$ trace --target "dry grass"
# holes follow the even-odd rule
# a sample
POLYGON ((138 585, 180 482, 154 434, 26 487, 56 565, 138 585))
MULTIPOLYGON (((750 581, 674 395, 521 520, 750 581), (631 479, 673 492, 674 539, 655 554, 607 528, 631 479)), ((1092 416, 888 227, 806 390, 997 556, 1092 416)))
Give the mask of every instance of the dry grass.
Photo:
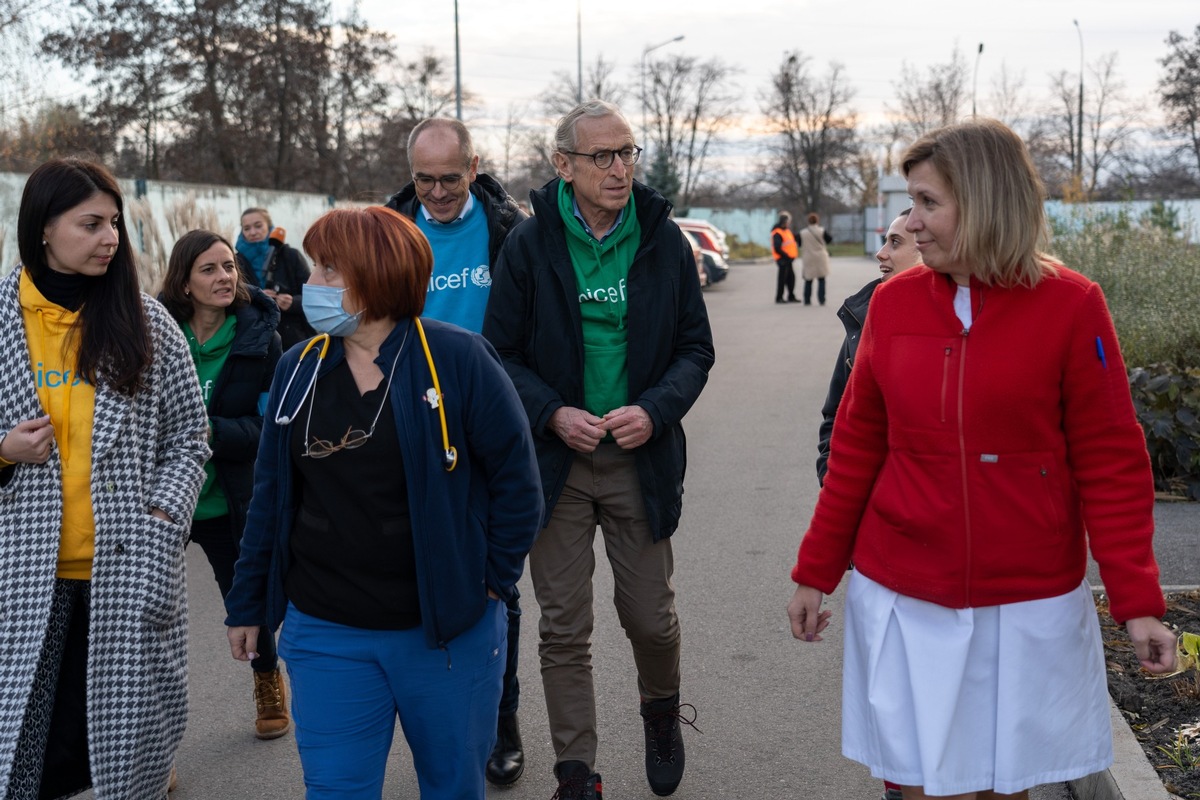
POLYGON ((125 204, 127 229, 129 234, 142 290, 153 295, 160 291, 162 280, 165 275, 167 254, 149 204, 144 198, 128 198, 125 204))

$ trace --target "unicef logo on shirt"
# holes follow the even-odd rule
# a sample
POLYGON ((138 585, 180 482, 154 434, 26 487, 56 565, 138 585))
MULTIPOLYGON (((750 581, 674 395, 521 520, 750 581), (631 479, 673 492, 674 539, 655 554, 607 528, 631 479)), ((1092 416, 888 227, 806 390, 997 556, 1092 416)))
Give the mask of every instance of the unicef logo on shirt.
POLYGON ((471 273, 470 277, 472 282, 478 287, 483 288, 487 288, 491 286, 492 282, 490 274, 490 268, 486 265, 479 265, 471 273))

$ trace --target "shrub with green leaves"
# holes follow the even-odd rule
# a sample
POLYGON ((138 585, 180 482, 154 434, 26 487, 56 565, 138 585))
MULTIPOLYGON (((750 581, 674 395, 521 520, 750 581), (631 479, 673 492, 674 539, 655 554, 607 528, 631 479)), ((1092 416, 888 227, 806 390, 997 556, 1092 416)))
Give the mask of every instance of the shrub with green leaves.
POLYGON ((1091 212, 1082 207, 1052 219, 1052 252, 1068 266, 1095 280, 1103 288, 1116 326, 1126 364, 1133 367, 1167 362, 1180 369, 1200 366, 1200 247, 1188 243, 1170 214, 1149 212, 1136 219, 1129 211, 1091 212))
POLYGON ((1200 367, 1181 371, 1170 365, 1160 364, 1146 368, 1136 367, 1130 371, 1130 384, 1137 417, 1145 432, 1157 490, 1183 495, 1193 500, 1200 500, 1200 367))
POLYGON ((1053 229, 1052 252, 1068 266, 1094 279, 1104 290, 1130 374, 1130 384, 1137 415, 1145 431, 1157 489, 1200 501, 1200 248, 1182 237, 1176 217, 1168 209, 1155 206, 1138 218, 1126 209, 1115 212, 1090 212, 1081 206, 1051 220, 1053 229))

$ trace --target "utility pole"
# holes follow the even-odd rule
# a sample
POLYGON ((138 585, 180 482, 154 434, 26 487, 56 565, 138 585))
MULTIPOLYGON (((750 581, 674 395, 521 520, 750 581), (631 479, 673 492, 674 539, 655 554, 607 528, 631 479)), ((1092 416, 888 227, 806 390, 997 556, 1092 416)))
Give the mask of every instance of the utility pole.
POLYGON ((1077 19, 1073 19, 1073 23, 1077 30, 1080 48, 1080 67, 1078 103, 1077 138, 1077 163, 1075 173, 1079 183, 1080 192, 1083 186, 1083 167, 1084 163, 1083 142, 1083 129, 1084 119, 1083 115, 1084 99, 1084 49, 1081 28, 1077 19))
POLYGON ((462 100, 461 77, 461 61, 459 35, 459 25, 458 0, 454 0, 455 55, 455 87, 456 109, 456 119, 462 121, 462 100))
POLYGON ((981 41, 978 46, 977 56, 975 61, 975 65, 973 81, 972 100, 972 118, 977 117, 976 108, 976 98, 979 66, 981 55, 984 49, 984 45, 981 41))
POLYGON ((577 104, 583 103, 583 84, 582 61, 581 6, 581 0, 577 0, 577 104))
POLYGON ((648 46, 642 50, 641 65, 642 122, 642 146, 645 147, 648 143, 648 134, 646 80, 647 57, 650 52, 670 44, 685 39, 684 35, 679 35, 673 38, 652 46, 648 46))

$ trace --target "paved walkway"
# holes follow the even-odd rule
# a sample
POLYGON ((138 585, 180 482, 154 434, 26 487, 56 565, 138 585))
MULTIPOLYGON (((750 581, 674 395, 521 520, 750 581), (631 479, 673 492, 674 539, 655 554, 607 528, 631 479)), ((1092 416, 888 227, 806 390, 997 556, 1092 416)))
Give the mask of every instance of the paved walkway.
MULTIPOLYGON (((806 645, 791 639, 784 609, 793 589, 787 574, 818 492, 813 465, 819 413, 843 331, 835 315, 837 304, 877 274, 868 259, 834 259, 827 306, 773 305, 774 267, 769 261, 734 265, 727 280, 705 292, 716 336, 717 364, 705 393, 685 421, 690 444, 683 522, 675 539, 677 591, 684 636, 684 701, 698 706, 700 735, 687 730, 688 774, 675 796, 684 800, 875 800, 881 784, 840 754, 841 592, 832 599, 835 617, 824 644, 806 645)), ((192 606, 190 723, 178 762, 180 785, 174 799, 301 798, 304 790, 292 735, 269 743, 253 739, 249 671, 229 658, 216 589, 202 553, 193 547, 189 557, 192 606)), ((612 610, 611 572, 597 543, 597 617, 593 648, 601 742, 597 768, 604 776, 606 800, 653 799, 644 781, 638 700, 629 647, 612 610)), ((525 776, 509 790, 489 789, 489 798, 547 800, 556 789, 536 652, 537 607, 527 578, 522 582, 527 621, 522 632, 522 725, 529 760, 525 776)), ((1196 505, 1164 513, 1172 534, 1164 570, 1166 582, 1197 582, 1196 505)), ((406 747, 399 735, 389 765, 385 798, 418 797, 406 747)), ((1066 798, 1060 785, 1037 790, 1039 800, 1066 798)))

